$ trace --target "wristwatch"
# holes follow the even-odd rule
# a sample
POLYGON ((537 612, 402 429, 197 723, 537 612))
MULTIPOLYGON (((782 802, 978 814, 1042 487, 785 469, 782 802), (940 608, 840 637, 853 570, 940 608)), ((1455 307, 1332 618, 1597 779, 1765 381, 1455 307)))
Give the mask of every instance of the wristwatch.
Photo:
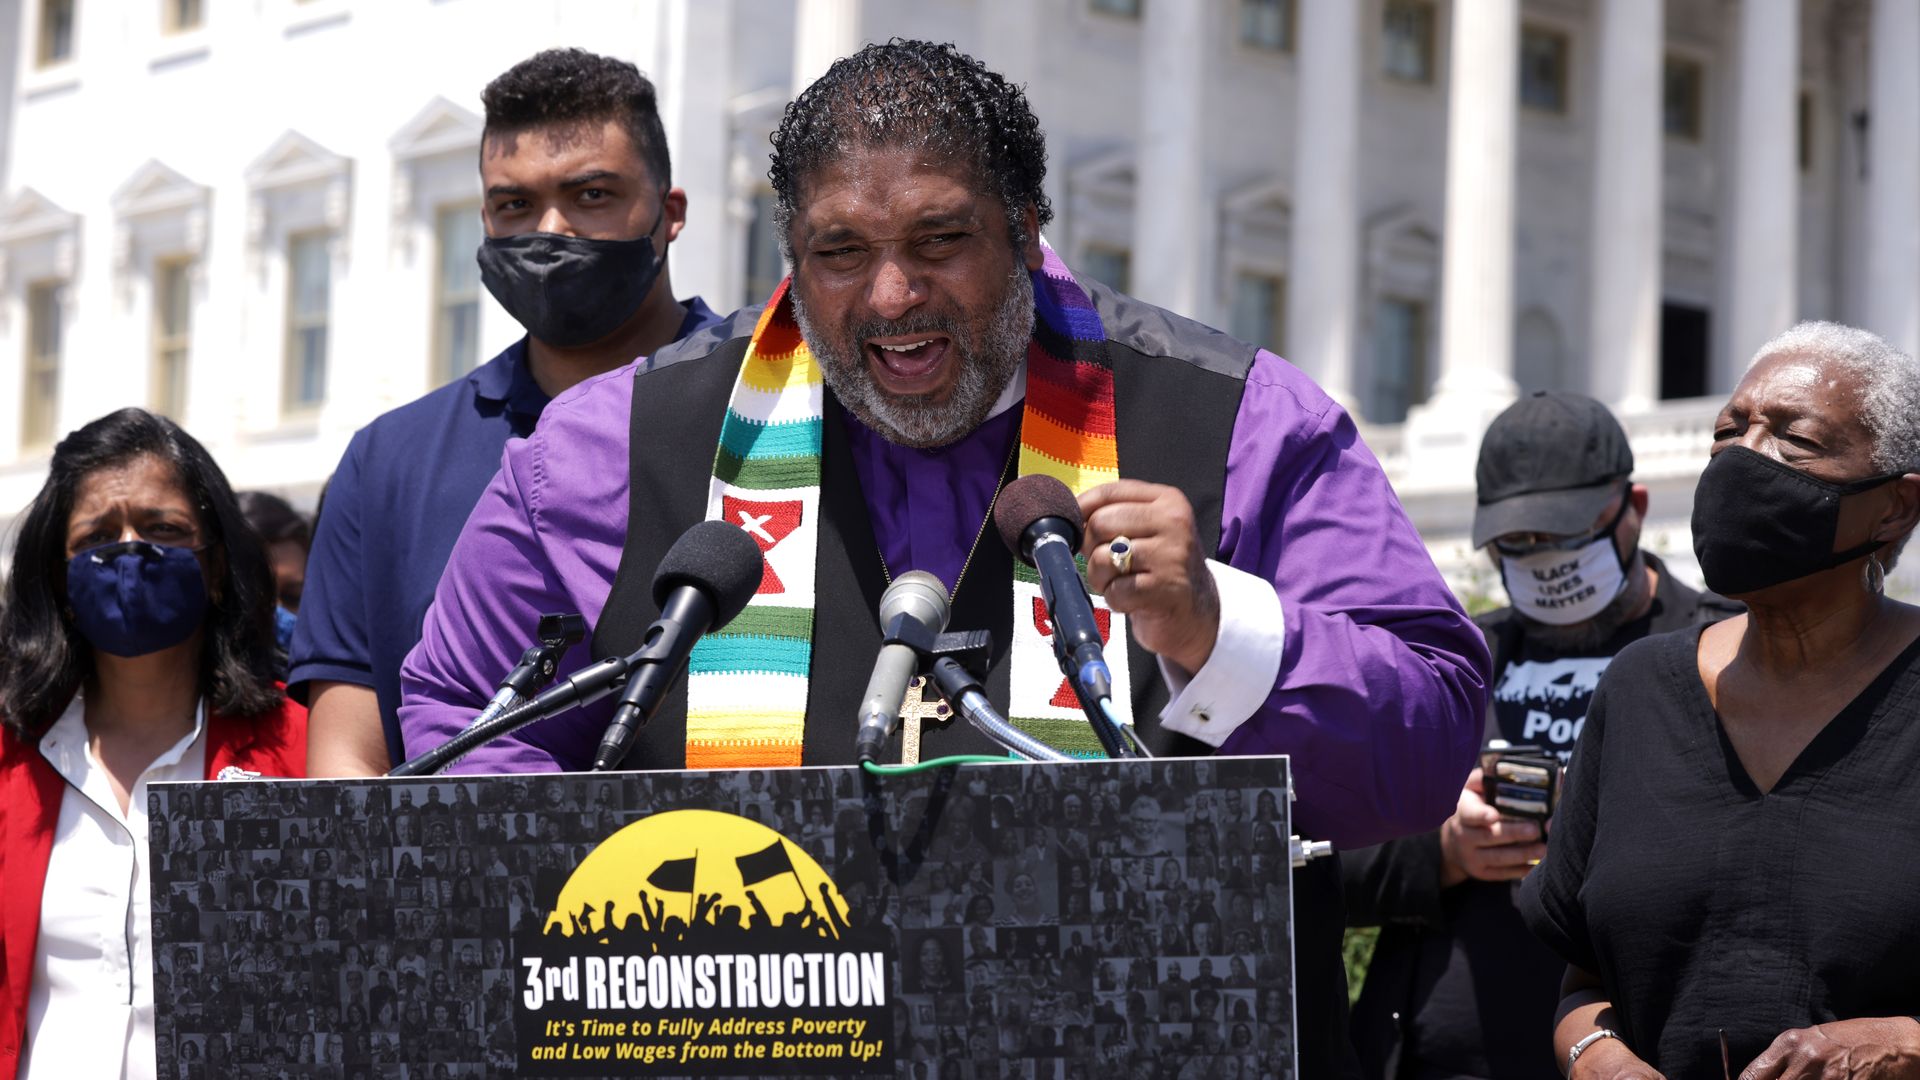
POLYGON ((1611 1029, 1602 1028, 1595 1031, 1577 1041, 1568 1051, 1566 1075, 1571 1077, 1574 1064, 1583 1053, 1592 1045, 1600 1040, 1609 1038, 1620 1039, 1618 1033, 1611 1029))

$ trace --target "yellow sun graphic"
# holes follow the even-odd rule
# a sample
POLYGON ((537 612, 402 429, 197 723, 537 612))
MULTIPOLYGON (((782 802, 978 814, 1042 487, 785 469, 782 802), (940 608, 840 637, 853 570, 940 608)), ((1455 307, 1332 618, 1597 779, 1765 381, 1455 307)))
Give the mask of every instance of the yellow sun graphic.
POLYGON ((838 936, 836 925, 844 925, 849 910, 835 883, 806 851, 768 826, 734 814, 693 808, 655 814, 628 825, 605 839, 577 866, 565 885, 545 930, 596 939, 613 930, 687 923, 744 928, 821 928, 828 937, 838 936))

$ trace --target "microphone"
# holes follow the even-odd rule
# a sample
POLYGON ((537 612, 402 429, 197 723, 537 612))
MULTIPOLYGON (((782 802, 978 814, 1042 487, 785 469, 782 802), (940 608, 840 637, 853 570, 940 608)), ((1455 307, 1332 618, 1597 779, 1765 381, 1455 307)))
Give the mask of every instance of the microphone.
POLYGON ((1109 757, 1131 756, 1111 721, 1099 710, 1099 702, 1112 696, 1112 677, 1104 657, 1103 642, 1092 603, 1074 558, 1084 538, 1084 520, 1073 492, 1059 480, 1046 474, 1033 474, 1014 480, 1002 491, 994 510, 994 523, 1005 545, 1039 573, 1042 594, 1053 624, 1053 648, 1062 672, 1073 688, 1109 757))
POLYGON ((884 636, 859 713, 856 747, 859 762, 876 762, 897 725, 906 690, 917 669, 919 657, 944 630, 950 616, 950 599, 939 577, 924 571, 911 571, 894 580, 882 596, 878 611, 884 636))
POLYGON ((642 726, 651 718, 686 665, 695 642, 707 631, 723 627, 739 615, 756 593, 764 573, 764 558, 757 544, 745 531, 724 521, 703 521, 681 534, 660 562, 652 583, 652 595, 662 614, 648 629, 639 650, 635 654, 616 711, 594 757, 593 770, 602 771, 617 767, 628 753, 642 726))

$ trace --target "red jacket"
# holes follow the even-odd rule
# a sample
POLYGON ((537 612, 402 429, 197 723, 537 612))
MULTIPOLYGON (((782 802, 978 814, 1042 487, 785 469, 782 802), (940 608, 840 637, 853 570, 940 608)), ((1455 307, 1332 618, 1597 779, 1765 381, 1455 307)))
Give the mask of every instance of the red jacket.
MULTIPOLYGON (((35 745, 24 744, 11 730, 0 726, 0 881, 6 884, 0 891, 0 1080, 15 1080, 25 1039, 29 991, 46 875, 65 782, 35 745)), ((303 777, 306 771, 306 709, 284 698, 278 711, 250 720, 208 714, 206 772, 208 780, 229 765, 270 776, 303 777)))

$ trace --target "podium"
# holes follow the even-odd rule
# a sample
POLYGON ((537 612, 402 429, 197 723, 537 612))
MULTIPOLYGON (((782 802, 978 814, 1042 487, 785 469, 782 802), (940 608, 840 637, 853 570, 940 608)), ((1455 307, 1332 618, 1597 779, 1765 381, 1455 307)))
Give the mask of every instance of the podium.
POLYGON ((1276 757, 962 765, 880 777, 853 767, 154 785, 151 791, 157 1048, 161 1075, 423 1078, 622 1076, 839 1076, 1072 1078, 1134 1074, 1289 1078, 1295 1056, 1288 760, 1276 757))

